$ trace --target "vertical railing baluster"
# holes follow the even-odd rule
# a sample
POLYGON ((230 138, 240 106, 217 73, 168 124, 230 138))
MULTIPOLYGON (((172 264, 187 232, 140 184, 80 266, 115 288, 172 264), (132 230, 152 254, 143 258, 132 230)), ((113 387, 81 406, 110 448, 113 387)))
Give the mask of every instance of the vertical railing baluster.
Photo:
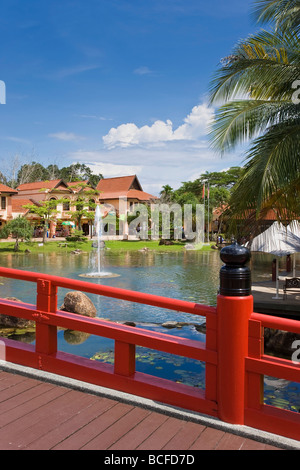
POLYGON ((37 282, 37 301, 36 306, 38 314, 36 324, 36 352, 49 355, 57 352, 57 327, 52 325, 48 325, 46 316, 47 312, 55 313, 57 309, 57 287, 53 286, 51 282, 47 280, 39 279, 37 282))
POLYGON ((132 376, 135 372, 135 345, 115 340, 115 345, 114 371, 114 373, 125 376, 132 376))
MULTIPOLYGON (((246 394, 246 405, 250 408, 260 410, 263 403, 264 393, 264 376, 256 373, 248 372, 246 376, 247 381, 246 394)), ((264 329, 261 325, 261 321, 249 320, 249 357, 261 359, 264 348, 264 329)))
MULTIPOLYGON (((217 365, 213 364, 206 363, 205 370, 205 396, 207 400, 217 401, 217 365)), ((206 318, 206 348, 209 350, 217 351, 217 336, 216 321, 217 319, 216 314, 209 314, 206 318)))

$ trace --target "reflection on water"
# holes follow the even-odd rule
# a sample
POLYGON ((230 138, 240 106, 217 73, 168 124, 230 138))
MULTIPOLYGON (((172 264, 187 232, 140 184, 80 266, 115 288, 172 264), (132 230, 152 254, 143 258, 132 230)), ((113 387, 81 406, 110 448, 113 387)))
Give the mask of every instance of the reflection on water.
MULTIPOLYGON (((127 252, 119 254, 106 254, 104 258, 105 268, 114 273, 119 274, 119 277, 104 279, 89 279, 89 282, 185 300, 211 305, 215 305, 219 280, 219 271, 221 264, 219 253, 197 252, 174 253, 166 254, 154 252, 141 253, 137 252, 127 252)), ((87 272, 89 260, 88 254, 73 255, 53 253, 49 255, 36 254, 1 257, 1 266, 57 275, 73 279, 82 279, 80 275, 87 272)), ((150 322, 159 323, 170 320, 185 321, 195 321, 190 315, 173 312, 155 308, 89 294, 98 311, 98 316, 117 321, 125 321, 150 322)), ((33 283, 2 278, 0 288, 0 296, 15 296, 25 302, 36 302, 36 288, 33 283)), ((58 296, 58 305, 62 304, 65 293, 65 289, 59 289, 58 296)))
MULTIPOLYGON (((214 306, 219 286, 219 272, 222 265, 219 252, 201 252, 193 251, 166 253, 152 251, 140 252, 111 253, 107 251, 103 257, 103 267, 119 277, 105 278, 90 278, 89 282, 179 299, 214 306)), ((195 330, 193 323, 200 324, 206 322, 203 317, 172 311, 91 294, 88 294, 97 309, 97 316, 117 322, 132 321, 136 323, 137 327, 190 338, 205 341, 205 336, 195 330), (186 322, 192 324, 179 329, 167 330, 160 325, 167 321, 186 322)), ((89 265, 89 255, 84 253, 78 255, 63 253, 53 253, 49 254, 22 254, 0 255, 1 266, 56 275, 73 279, 81 279, 81 274, 87 272, 89 265)), ((137 370, 144 372, 151 370, 151 374, 203 388, 205 365, 194 361, 174 357, 158 352, 137 348, 137 370)), ((58 348, 63 351, 98 360, 113 360, 114 342, 111 340, 69 331, 58 331, 58 348)), ((266 403, 276 403, 294 410, 300 409, 299 384, 287 384, 276 389, 276 381, 265 383, 266 403)), ((36 303, 36 283, 0 278, 0 297, 16 297, 25 302, 36 303)), ((273 255, 252 254, 251 265, 253 281, 271 279, 273 255)), ((58 307, 62 305, 66 290, 59 287, 58 294, 58 307)), ((34 337, 27 335, 22 341, 34 342, 34 337)), ((283 258, 280 262, 280 269, 285 269, 283 258)))

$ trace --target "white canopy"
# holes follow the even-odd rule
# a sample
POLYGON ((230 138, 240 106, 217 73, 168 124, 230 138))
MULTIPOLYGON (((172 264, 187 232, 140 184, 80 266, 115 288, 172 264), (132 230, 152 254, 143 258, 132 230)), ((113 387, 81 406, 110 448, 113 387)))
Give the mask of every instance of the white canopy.
POLYGON ((251 251, 258 251, 273 254, 277 256, 284 256, 286 255, 300 252, 300 229, 299 225, 297 221, 293 221, 290 225, 286 227, 282 224, 275 221, 272 226, 264 232, 254 238, 251 244, 251 251))
POLYGON ((288 227, 294 235, 300 238, 300 225, 298 221, 297 220, 293 220, 289 225, 288 227))
MULTIPOLYGON (((283 256, 300 252, 300 227, 298 221, 293 221, 289 226, 285 227, 283 224, 276 222, 268 229, 253 239, 251 245, 250 250, 253 251, 263 252, 272 254, 276 256, 283 256)), ((277 291, 275 299, 279 299, 278 294, 279 289, 278 276, 278 263, 276 263, 276 289, 277 291)))

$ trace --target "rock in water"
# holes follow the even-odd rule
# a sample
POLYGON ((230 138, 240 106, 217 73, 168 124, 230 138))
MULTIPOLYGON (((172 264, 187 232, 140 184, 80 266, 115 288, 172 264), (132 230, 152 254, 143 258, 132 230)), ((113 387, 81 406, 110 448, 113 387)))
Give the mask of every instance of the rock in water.
POLYGON ((64 299, 64 302, 60 309, 71 313, 74 313, 90 317, 96 317, 97 311, 93 303, 86 294, 80 291, 72 291, 67 293, 64 299))
MULTIPOLYGON (((12 316, 1 314, 0 315, 0 327, 3 328, 11 328, 18 329, 29 328, 33 328, 35 327, 35 323, 33 320, 29 320, 12 316)), ((6 300, 11 300, 17 302, 22 302, 22 301, 14 297, 6 297, 6 300)))
POLYGON ((295 351, 296 347, 293 347, 294 342, 300 340, 300 335, 295 333, 278 330, 268 328, 264 328, 264 344, 266 352, 277 353, 281 357, 285 358, 290 359, 292 355, 295 351))

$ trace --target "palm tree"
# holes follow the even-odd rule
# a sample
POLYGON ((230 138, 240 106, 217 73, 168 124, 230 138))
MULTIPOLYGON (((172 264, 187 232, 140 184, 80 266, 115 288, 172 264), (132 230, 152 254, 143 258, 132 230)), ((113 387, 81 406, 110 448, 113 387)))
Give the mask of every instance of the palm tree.
POLYGON ((172 201, 174 197, 174 192, 173 188, 169 185, 168 184, 163 186, 161 191, 160 192, 160 198, 161 202, 163 202, 168 203, 172 201))
POLYGON ((299 201, 295 197, 300 187, 300 105, 295 98, 300 82, 300 39, 297 32, 298 26, 293 18, 294 28, 287 30, 286 26, 291 17, 292 5, 297 6, 300 13, 300 2, 289 0, 261 0, 255 2, 255 12, 260 21, 273 20, 273 30, 267 31, 263 30, 238 43, 230 56, 224 59, 211 85, 211 104, 217 104, 221 101, 221 106, 217 109, 212 132, 212 144, 223 153, 240 143, 252 141, 246 156, 245 172, 233 190, 230 205, 231 215, 240 218, 246 217, 250 220, 249 214, 255 213, 253 220, 262 215, 270 208, 276 208, 279 218, 300 211, 299 201))
POLYGON ((299 33, 300 23, 300 4, 299 0, 259 0, 254 4, 253 13, 255 18, 261 23, 275 22, 275 28, 283 31, 287 31, 292 28, 295 32, 299 33))

